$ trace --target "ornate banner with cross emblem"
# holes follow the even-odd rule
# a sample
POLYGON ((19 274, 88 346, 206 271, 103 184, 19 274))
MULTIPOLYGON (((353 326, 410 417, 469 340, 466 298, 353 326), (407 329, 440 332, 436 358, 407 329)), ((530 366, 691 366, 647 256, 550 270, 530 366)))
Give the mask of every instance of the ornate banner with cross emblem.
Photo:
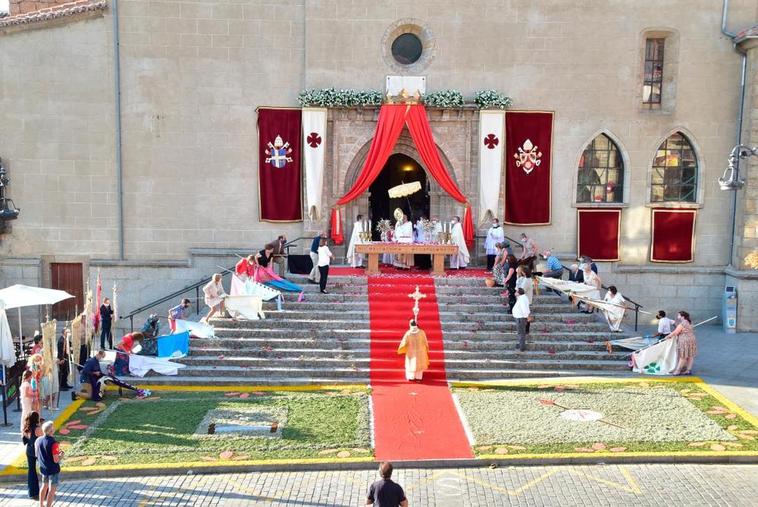
POLYGON ((505 219, 506 223, 518 225, 546 225, 551 223, 551 168, 553 112, 506 111, 506 124, 505 219))
POLYGON ((500 195, 500 186, 503 160, 505 117, 505 110, 481 110, 479 114, 479 141, 480 203, 480 212, 479 221, 483 222, 486 218, 488 212, 494 217, 498 218, 498 203, 500 195))
POLYGON ((259 220, 269 222, 297 222, 302 220, 301 178, 301 111, 296 109, 258 108, 259 157, 259 220))
POLYGON ((320 215, 324 174, 327 118, 327 110, 323 108, 302 108, 302 126, 306 196, 306 210, 312 220, 318 220, 320 215))

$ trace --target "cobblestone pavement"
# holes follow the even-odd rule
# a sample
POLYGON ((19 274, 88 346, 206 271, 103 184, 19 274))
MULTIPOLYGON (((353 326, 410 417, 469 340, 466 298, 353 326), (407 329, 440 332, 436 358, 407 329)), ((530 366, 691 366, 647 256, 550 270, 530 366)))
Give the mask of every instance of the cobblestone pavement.
MULTIPOLYGON (((712 505, 746 506, 755 504, 758 493, 758 465, 597 465, 593 466, 513 467, 491 469, 398 469, 394 477, 405 489, 411 506, 446 506, 565 505, 623 505, 636 506, 685 505, 689 506, 712 505)), ((320 472, 278 472, 101 479, 97 480, 67 480, 63 478, 56 505, 79 506, 299 506, 364 506, 367 487, 377 477, 374 471, 324 471, 320 472)), ((0 506, 28 506, 34 503, 26 497, 25 485, 0 488, 0 506)))

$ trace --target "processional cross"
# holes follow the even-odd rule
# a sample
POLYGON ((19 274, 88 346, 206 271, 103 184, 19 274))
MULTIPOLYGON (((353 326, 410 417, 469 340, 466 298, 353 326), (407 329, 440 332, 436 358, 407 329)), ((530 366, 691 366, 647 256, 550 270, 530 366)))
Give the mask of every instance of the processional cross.
POLYGON ((419 301, 427 296, 419 291, 419 286, 416 286, 415 291, 407 296, 414 300, 413 315, 414 313, 414 320, 418 320, 419 308, 419 301))

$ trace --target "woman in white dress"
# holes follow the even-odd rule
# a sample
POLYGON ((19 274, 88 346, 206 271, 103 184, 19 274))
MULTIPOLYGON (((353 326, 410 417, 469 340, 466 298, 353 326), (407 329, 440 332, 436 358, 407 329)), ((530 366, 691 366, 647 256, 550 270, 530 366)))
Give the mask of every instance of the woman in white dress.
POLYGON ((222 275, 219 273, 215 273, 212 277, 211 281, 203 287, 204 299, 205 304, 210 308, 209 314, 200 321, 203 322, 208 322, 217 312, 223 317, 225 310, 224 299, 227 295, 224 290, 222 283, 222 275))
MULTIPOLYGON (((583 296, 590 299, 599 300, 601 299, 600 292, 601 285, 602 283, 600 278, 591 268, 591 264, 587 263, 583 265, 583 275, 584 279, 583 283, 588 286, 593 287, 595 289, 584 293, 583 296)), ((587 305, 587 309, 582 312, 590 314, 594 312, 594 307, 587 305)))
POLYGON ((624 299, 615 286, 610 286, 603 300, 613 306, 612 306, 604 310, 605 316, 612 332, 622 332, 621 325, 625 312, 624 299))

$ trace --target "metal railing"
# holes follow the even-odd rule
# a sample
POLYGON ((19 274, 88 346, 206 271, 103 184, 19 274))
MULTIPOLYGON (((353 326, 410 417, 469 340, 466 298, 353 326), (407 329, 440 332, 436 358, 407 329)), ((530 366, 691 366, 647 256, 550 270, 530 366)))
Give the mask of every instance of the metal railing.
MULTIPOLYGON (((130 323, 130 328, 133 333, 134 329, 134 317, 168 301, 174 300, 187 293, 193 290, 195 291, 195 303, 196 315, 200 314, 200 294, 201 288, 211 280, 212 274, 194 283, 167 295, 156 299, 134 310, 126 315, 119 317, 119 320, 129 319, 130 323)), ((312 240, 312 238, 306 237, 299 237, 284 244, 284 247, 289 255, 289 248, 293 247, 299 240, 312 240)), ((223 269, 222 278, 234 272, 235 267, 223 269)))
MULTIPOLYGON (((634 327, 635 333, 638 329, 638 323, 639 313, 640 309, 644 307, 643 305, 636 302, 625 296, 624 297, 625 301, 634 305, 635 319, 634 327)), ((607 286, 601 284, 601 288, 608 291, 608 286, 607 286)), ((570 268, 569 268, 562 264, 562 268, 570 272, 570 268)))

